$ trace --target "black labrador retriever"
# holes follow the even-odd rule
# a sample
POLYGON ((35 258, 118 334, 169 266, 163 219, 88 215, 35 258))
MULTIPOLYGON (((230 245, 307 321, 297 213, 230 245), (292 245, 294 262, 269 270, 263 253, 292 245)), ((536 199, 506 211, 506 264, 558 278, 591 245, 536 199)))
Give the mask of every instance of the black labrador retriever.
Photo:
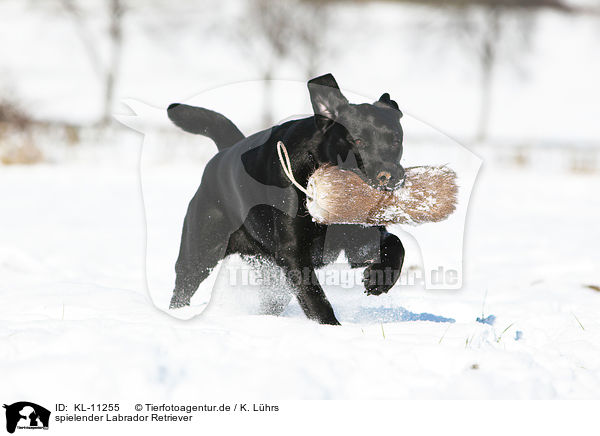
POLYGON ((315 270, 335 260, 343 249, 351 267, 366 267, 363 280, 367 293, 377 295, 388 291, 398 279, 405 255, 402 242, 383 227, 366 227, 358 225, 325 226, 313 222, 306 208, 306 195, 293 186, 282 170, 276 148, 277 141, 282 141, 288 150, 295 178, 304 186, 315 169, 322 165, 339 165, 356 172, 369 184, 380 189, 393 189, 404 183, 404 170, 401 165, 403 131, 400 122, 402 114, 387 92, 375 104, 350 104, 341 92, 333 76, 329 74, 308 81, 308 85, 314 116, 284 123, 246 138, 233 123, 222 115, 206 109, 180 104, 171 104, 168 109, 169 118, 184 130, 213 138, 220 151, 206 165, 200 186, 189 205, 183 227, 179 256, 176 263, 176 281, 170 308, 177 308, 189 305, 191 297, 221 259, 231 254, 262 259, 281 268, 289 279, 291 289, 307 317, 324 324, 340 324, 316 276, 315 270))

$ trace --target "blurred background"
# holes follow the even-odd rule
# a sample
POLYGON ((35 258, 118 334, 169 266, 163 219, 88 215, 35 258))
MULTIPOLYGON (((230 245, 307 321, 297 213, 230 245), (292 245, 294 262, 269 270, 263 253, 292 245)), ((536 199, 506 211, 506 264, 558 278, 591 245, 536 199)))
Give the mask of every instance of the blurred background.
POLYGON ((246 102, 243 96, 231 104, 248 108, 248 118, 236 121, 248 134, 277 122, 271 107, 276 99, 269 79, 303 80, 331 71, 344 89, 375 97, 389 91, 403 111, 460 141, 493 162, 519 167, 539 163, 571 171, 598 172, 600 137, 600 55, 600 2, 593 0, 455 0, 399 1, 225 0, 0 0, 0 159, 3 164, 25 164, 63 161, 87 153, 90 147, 100 147, 119 142, 114 136, 126 134, 111 115, 129 112, 120 102, 122 98, 135 98, 157 107, 184 100, 208 89, 241 81, 264 80, 261 101, 246 102))

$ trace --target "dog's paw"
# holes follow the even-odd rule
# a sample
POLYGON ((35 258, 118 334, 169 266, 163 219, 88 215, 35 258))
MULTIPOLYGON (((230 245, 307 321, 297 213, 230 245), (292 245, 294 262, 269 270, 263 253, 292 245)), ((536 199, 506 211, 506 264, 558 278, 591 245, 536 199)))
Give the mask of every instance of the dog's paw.
POLYGON ((395 283, 397 276, 397 271, 381 263, 376 263, 369 266, 364 270, 363 277, 363 283, 365 287, 365 293, 368 295, 380 295, 383 293, 387 293, 395 283))

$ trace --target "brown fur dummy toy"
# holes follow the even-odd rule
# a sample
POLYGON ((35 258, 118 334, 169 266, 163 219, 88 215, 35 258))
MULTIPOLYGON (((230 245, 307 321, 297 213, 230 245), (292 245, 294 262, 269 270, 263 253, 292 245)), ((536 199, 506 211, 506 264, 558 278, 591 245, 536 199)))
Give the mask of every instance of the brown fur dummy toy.
POLYGON ((431 222, 439 222, 444 220, 456 210, 458 187, 456 183, 456 172, 445 166, 424 166, 405 168, 405 184, 397 190, 389 191, 375 189, 362 180, 360 176, 351 171, 334 166, 321 166, 310 176, 306 189, 295 180, 289 156, 283 142, 279 141, 276 146, 282 169, 291 182, 307 195, 307 208, 314 221, 323 224, 361 224, 366 226, 400 224, 416 225, 431 222))
POLYGON ((406 177, 404 186, 394 191, 384 191, 375 189, 368 185, 356 173, 333 166, 319 167, 309 180, 307 188, 307 207, 314 221, 323 224, 344 224, 387 225, 397 223, 414 225, 445 220, 455 210, 457 199, 456 173, 445 166, 432 167, 428 166, 405 168, 406 177))

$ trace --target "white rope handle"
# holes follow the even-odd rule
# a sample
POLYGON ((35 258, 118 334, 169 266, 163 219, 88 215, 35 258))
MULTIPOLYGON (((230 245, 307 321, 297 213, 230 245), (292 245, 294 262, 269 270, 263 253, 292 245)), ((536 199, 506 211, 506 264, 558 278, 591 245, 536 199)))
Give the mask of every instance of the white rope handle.
POLYGON ((280 162, 283 170, 285 174, 292 183, 301 191, 307 196, 312 198, 312 197, 305 188, 296 181, 294 177, 289 156, 286 147, 282 141, 277 141, 277 150, 280 162))

